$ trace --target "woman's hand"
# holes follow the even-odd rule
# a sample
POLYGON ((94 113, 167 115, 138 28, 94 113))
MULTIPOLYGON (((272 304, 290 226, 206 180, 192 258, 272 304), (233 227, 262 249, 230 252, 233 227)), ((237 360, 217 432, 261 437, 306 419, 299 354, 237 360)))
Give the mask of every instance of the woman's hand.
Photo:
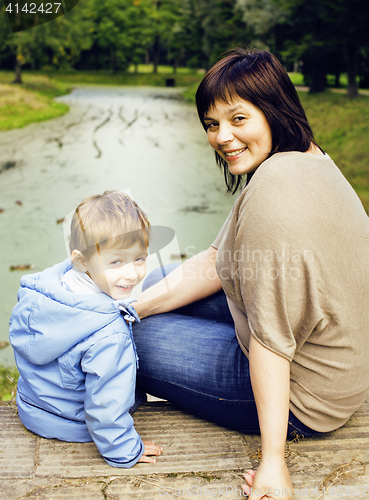
POLYGON ((155 443, 151 441, 143 441, 144 447, 144 452, 143 454, 138 461, 139 462, 152 463, 156 463, 156 458, 152 458, 148 455, 154 455, 159 456, 163 450, 163 448, 159 446, 155 445, 155 443))
POLYGON ((254 500, 279 499, 288 500, 292 499, 293 493, 292 483, 290 477, 285 461, 283 459, 266 463, 262 460, 257 470, 258 471, 249 470, 244 476, 247 484, 240 485, 247 495, 249 495, 249 500, 254 500))

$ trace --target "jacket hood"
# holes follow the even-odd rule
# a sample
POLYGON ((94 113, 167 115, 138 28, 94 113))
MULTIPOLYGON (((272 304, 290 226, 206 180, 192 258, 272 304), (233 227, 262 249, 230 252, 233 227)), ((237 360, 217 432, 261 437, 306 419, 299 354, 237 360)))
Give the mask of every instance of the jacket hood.
POLYGON ((18 292, 18 302, 13 310, 10 322, 10 332, 9 337, 15 351, 32 363, 40 365, 53 361, 83 339, 104 327, 121 316, 123 322, 122 311, 127 313, 137 321, 139 320, 135 311, 131 304, 132 300, 115 300, 105 294, 87 295, 71 293, 60 285, 60 277, 71 268, 71 261, 67 260, 41 272, 23 276, 20 281, 21 286, 18 292))

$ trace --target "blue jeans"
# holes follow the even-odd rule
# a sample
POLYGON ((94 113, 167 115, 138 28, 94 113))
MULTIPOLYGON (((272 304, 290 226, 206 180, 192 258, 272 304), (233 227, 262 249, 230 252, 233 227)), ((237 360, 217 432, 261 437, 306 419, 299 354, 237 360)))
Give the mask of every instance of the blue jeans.
MULTIPOLYGON (((149 317, 134 325, 133 332, 139 358, 139 367, 137 379, 137 389, 169 401, 190 412, 215 423, 246 433, 259 433, 258 417, 251 384, 248 359, 241 350, 236 337, 234 324, 224 292, 220 292, 172 312, 149 317)), ((289 425, 289 434, 297 433, 306 436, 316 435, 316 431, 308 428, 290 412, 289 425)), ((155 270, 146 278, 143 289, 147 289, 168 274, 178 264, 174 264, 155 270)))

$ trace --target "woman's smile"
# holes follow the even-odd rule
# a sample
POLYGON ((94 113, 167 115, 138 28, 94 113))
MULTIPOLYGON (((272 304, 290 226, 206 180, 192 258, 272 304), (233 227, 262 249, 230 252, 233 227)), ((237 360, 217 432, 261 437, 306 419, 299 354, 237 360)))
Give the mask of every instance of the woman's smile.
POLYGON ((237 160, 242 153, 248 148, 245 147, 243 148, 231 151, 226 150, 224 151, 223 151, 227 158, 227 161, 233 161, 237 160))

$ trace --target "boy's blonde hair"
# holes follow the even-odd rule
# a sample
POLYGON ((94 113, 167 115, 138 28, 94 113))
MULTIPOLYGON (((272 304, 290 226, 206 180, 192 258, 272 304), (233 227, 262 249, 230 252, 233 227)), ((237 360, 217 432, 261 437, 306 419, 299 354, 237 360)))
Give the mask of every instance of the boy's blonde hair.
POLYGON ((138 243, 144 248, 148 247, 151 234, 150 224, 146 215, 129 196, 121 191, 106 191, 101 195, 93 195, 83 200, 74 213, 71 222, 71 232, 69 246, 71 254, 74 250, 80 251, 87 260, 96 252, 103 248, 113 248, 117 247, 126 249, 138 243))

